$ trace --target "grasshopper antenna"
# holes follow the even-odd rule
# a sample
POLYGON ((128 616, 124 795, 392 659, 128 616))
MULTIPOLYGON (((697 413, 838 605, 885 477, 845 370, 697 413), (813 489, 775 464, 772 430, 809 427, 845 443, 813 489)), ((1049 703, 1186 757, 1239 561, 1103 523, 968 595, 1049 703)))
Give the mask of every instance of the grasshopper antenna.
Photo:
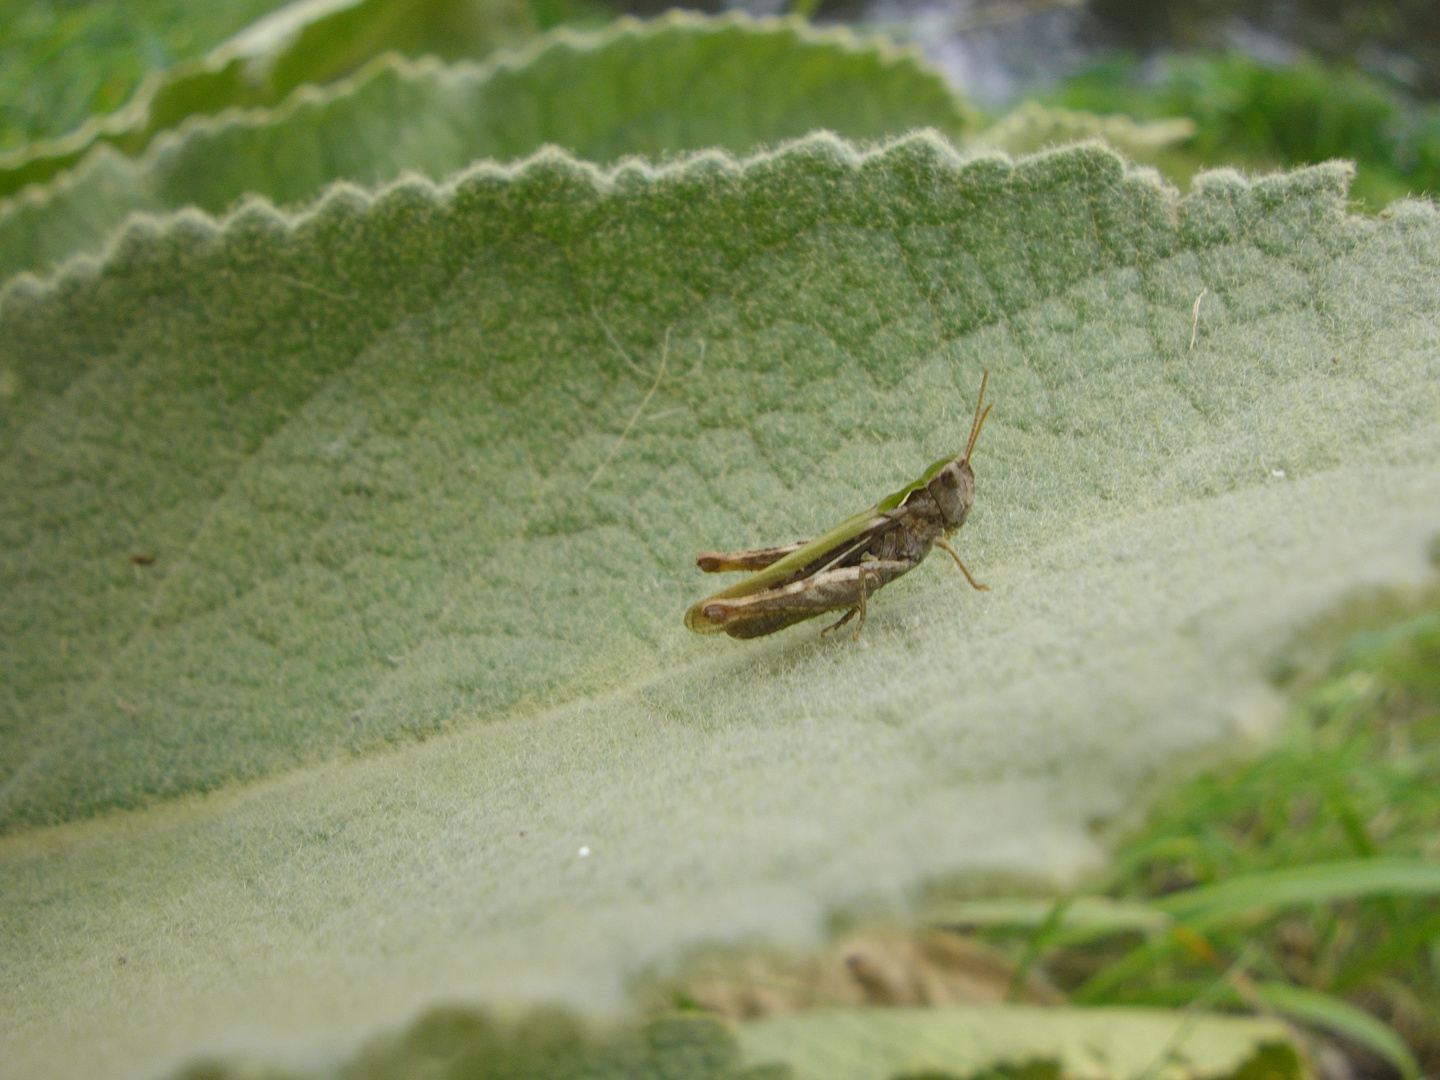
POLYGON ((961 460, 964 464, 968 462, 981 429, 990 410, 990 406, 985 406, 982 413, 981 407, 983 402, 988 375, 988 368, 982 375, 982 382, 977 401, 976 410, 965 452, 961 460))

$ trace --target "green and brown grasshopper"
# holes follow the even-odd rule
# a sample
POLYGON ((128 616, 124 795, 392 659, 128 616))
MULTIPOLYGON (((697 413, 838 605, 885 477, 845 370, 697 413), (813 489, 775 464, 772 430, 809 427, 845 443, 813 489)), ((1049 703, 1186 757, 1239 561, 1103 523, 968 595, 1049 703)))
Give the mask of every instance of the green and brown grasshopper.
POLYGON ((757 571, 751 577, 692 606, 685 616, 686 627, 702 635, 723 632, 740 639, 766 635, 828 612, 845 611, 844 615, 821 634, 840 628, 859 613, 853 639, 858 641, 865 622, 868 596, 920 564, 935 545, 951 555, 974 589, 987 589, 975 581, 946 537, 963 525, 974 501, 975 481, 969 458, 990 408, 982 406, 989 371, 984 374, 964 455, 939 460, 913 482, 813 540, 769 548, 732 552, 699 552, 696 563, 704 572, 757 571))

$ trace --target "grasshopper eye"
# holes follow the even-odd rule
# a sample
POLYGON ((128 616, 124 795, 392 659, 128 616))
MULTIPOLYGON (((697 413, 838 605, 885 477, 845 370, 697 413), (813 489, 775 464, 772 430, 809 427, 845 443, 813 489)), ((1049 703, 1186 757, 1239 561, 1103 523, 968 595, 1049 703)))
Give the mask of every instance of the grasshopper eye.
POLYGON ((929 486, 937 497, 943 492, 948 495, 965 487, 967 479, 968 466, 962 462, 951 461, 935 475, 929 486))

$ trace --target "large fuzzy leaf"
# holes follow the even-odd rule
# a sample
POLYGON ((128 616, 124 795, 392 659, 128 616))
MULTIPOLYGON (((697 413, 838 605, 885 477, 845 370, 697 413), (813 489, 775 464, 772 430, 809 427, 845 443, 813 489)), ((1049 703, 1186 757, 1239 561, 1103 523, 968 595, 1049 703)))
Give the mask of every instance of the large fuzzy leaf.
POLYGON ((102 265, 11 287, 0 309, 0 653, 3 718, 3 1060, 24 1076, 116 1073, 204 1049, 288 1041, 339 1046, 437 999, 563 1000, 597 1010, 620 1003, 628 977, 704 941, 810 939, 833 910, 902 904, 920 885, 976 872, 1071 878, 1102 857, 1092 832, 1179 760, 1265 734, 1267 655, 1295 625, 1360 583, 1418 576, 1440 516, 1440 220, 1428 204, 1404 204, 1385 222, 1346 217, 1341 167, 1251 183, 1217 172, 1185 200, 1098 148, 966 162, 928 135, 865 155, 827 136, 739 165, 720 155, 605 175, 550 152, 513 171, 483 166, 444 191, 410 180, 374 198, 343 187, 298 219, 253 204, 219 226, 196 214, 135 227, 102 265), (692 568, 696 548, 792 540, 834 523, 958 448, 983 368, 996 406, 975 456, 980 501, 957 543, 988 595, 933 560, 877 597, 859 645, 810 625, 750 644, 693 637, 679 625, 685 606, 714 587, 692 568))
POLYGON ((75 252, 97 250, 130 213, 196 206, 218 214, 249 193, 283 204, 305 203, 336 179, 376 185, 411 170, 438 180, 479 159, 518 160, 550 142, 596 163, 627 156, 721 147, 737 154, 823 128, 856 139, 878 139, 928 125, 955 137, 971 123, 970 114, 939 75, 913 53, 879 42, 862 42, 846 31, 814 31, 798 19, 756 21, 742 15, 713 19, 675 12, 646 24, 627 18, 596 34, 555 30, 519 53, 447 67, 432 60, 413 63, 395 55, 375 61, 352 78, 321 90, 309 86, 277 109, 231 110, 213 119, 193 120, 136 159, 103 145, 74 170, 0 205, 0 276, 49 268, 75 252))

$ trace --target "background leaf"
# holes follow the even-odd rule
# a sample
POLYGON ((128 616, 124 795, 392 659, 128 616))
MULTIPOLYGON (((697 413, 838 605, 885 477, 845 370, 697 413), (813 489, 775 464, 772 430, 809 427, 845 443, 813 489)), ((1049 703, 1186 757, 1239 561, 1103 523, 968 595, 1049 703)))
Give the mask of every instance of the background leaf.
POLYGON ((1284 1029, 1270 1020, 1193 1016, 1160 1010, 1074 1009, 1014 1006, 1006 1008, 930 1010, 837 1010, 764 1020, 740 1026, 739 1038, 748 1060, 782 1060, 792 1065, 796 1080, 883 1080, 904 1076, 947 1077, 981 1076, 1000 1063, 1020 1068, 1000 1075, 1031 1078, 1083 1076, 1104 1080, 1130 1080, 1151 1071, 1170 1080, 1245 1076, 1253 1069, 1275 1078, 1300 1076, 1300 1067, 1284 1029))
POLYGON ((753 20, 741 14, 718 19, 677 13, 646 23, 623 19, 598 34, 555 31, 521 53, 454 67, 390 57, 324 92, 308 88, 278 109, 228 113, 212 121, 194 121, 137 160, 103 146, 75 170, 0 206, 0 276, 49 267, 78 251, 97 250, 129 213, 195 206, 218 214, 249 193, 286 205, 307 202, 335 179, 373 185, 412 170, 439 180, 478 159, 512 160, 551 143, 597 163, 626 156, 715 147, 741 153, 820 128, 856 139, 876 139, 927 126, 957 137, 973 119, 940 76, 914 53, 879 42, 862 42, 846 31, 816 32, 797 20, 753 20))
POLYGON ((706 1017, 671 1015, 638 1026, 597 1032, 559 1010, 538 1010, 510 1021, 451 1006, 430 1011, 400 1033, 380 1037, 335 1068, 295 1071, 254 1059, 210 1059, 184 1069, 176 1080, 297 1080, 322 1075, 351 1080, 386 1080, 417 1076, 451 1078, 501 1076, 518 1080, 567 1080, 571 1078, 635 1080, 889 1080, 893 1077, 984 1077, 988 1080, 1051 1080, 1078 1075, 1104 1080, 1128 1080, 1153 1065, 1165 1080, 1205 1080, 1262 1075, 1279 1080, 1298 1080, 1301 1067, 1283 1026, 1270 1021, 1209 1016, 1196 1018, 1160 1010, 1003 1008, 919 1010, 826 1010, 729 1027, 706 1017))
MULTIPOLYGON (((480 57, 499 45, 519 43, 534 33, 532 10, 521 0, 297 0, 269 13, 199 58, 149 72, 123 107, 108 115, 105 108, 60 138, 30 142, 0 156, 0 196, 9 196, 76 164, 94 145, 106 144, 131 157, 141 152, 156 135, 192 116, 214 114, 226 108, 274 105, 303 83, 324 83, 348 74, 383 50, 397 50, 412 56, 432 54, 447 58, 480 57)), ((172 35, 189 42, 205 14, 177 3, 169 15, 172 35)), ((99 68, 117 63, 112 41, 103 46, 72 50, 71 62, 99 68)), ((28 79, 27 91, 38 96, 53 88, 24 64, 6 64, 6 77, 28 79)), ((207 5, 234 18, 236 12, 264 12, 267 3, 207 5)), ((124 30, 133 33, 146 24, 125 4, 124 30)))
POLYGON ((127 99, 151 66, 165 66, 201 55, 281 4, 279 0, 247 0, 226 4, 201 4, 191 0, 139 0, 126 4, 104 3, 60 6, 40 0, 7 0, 0 24, 0 54, 7 58, 0 70, 7 110, 0 122, 0 146, 9 151, 34 140, 61 136, 84 123, 92 114, 114 111, 127 99))
POLYGON ((134 226, 102 265, 11 287, 0 310, 4 740, 0 885, 7 902, 4 1059, 29 1076, 123 1071, 247 1041, 344 1045, 438 998, 617 1006, 631 977, 705 941, 805 941, 837 910, 904 905, 921 885, 982 873, 1071 879, 1102 858, 1094 833, 1181 756, 1265 734, 1274 712, 1263 649, 1358 583, 1421 577, 1440 499, 1437 389, 1440 229, 1433 207, 1405 204, 1383 223, 1345 217, 1339 166, 1251 183, 1213 173, 1185 200, 1098 148, 964 163, 943 140, 917 136, 869 155, 821 136, 739 166, 720 155, 602 174, 550 152, 514 170, 482 166, 443 191, 412 179, 372 199, 345 188, 294 220, 254 203, 219 227, 196 214, 134 226), (857 647, 804 628, 747 645, 685 635, 678 616, 708 586, 689 567, 696 548, 798 538, 872 501, 957 445, 984 367, 997 405, 976 455, 980 503, 958 541, 989 595, 929 564, 884 592, 857 647), (672 372, 606 472, 583 489, 653 381, 668 329, 672 372), (1207 288, 1192 352, 1192 310, 1207 288))
POLYGON ((1178 117, 1139 123, 1122 114, 1105 116, 1024 101, 991 126, 968 140, 969 146, 999 149, 1016 156, 1088 139, 1102 139, 1132 161, 1163 167, 1171 166, 1178 146, 1195 136, 1195 124, 1186 117, 1178 117))

